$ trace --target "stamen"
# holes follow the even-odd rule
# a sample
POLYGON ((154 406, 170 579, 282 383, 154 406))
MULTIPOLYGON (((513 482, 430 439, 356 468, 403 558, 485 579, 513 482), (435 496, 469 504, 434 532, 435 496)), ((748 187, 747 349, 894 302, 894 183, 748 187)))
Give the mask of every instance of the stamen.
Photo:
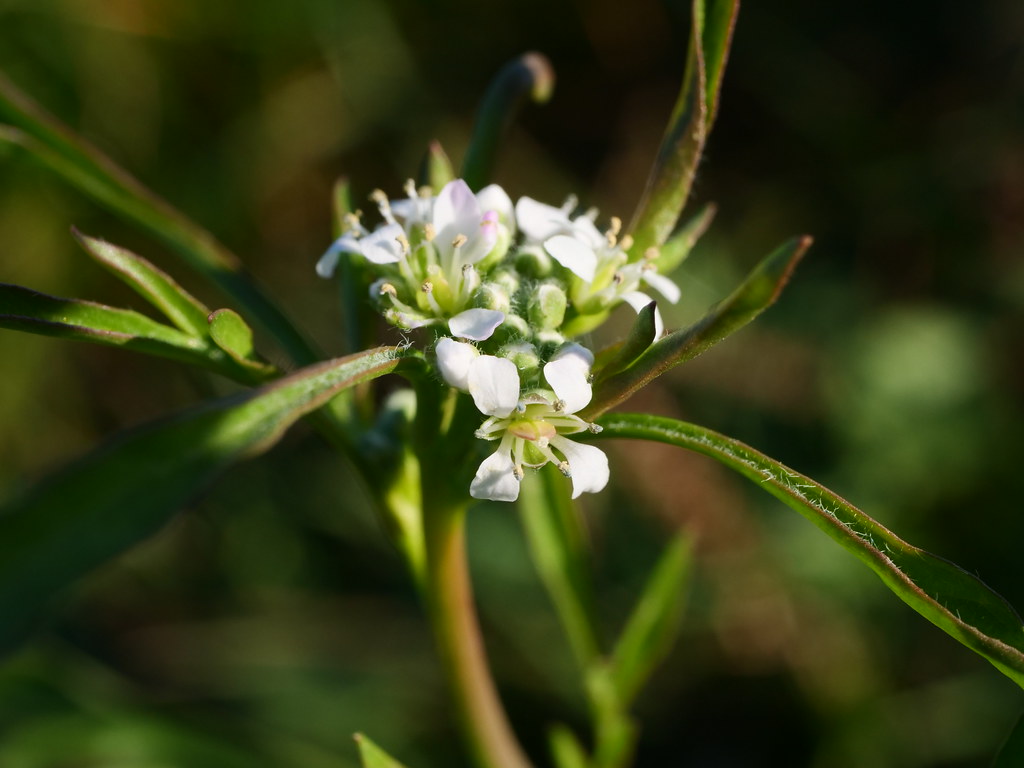
POLYGON ((625 278, 622 272, 617 272, 613 275, 612 282, 616 285, 620 285, 624 282, 625 278))
POLYGON ((517 481, 522 481, 524 477, 525 473, 520 465, 515 464, 512 469, 513 474, 517 481))
POLYGON ((425 293, 430 294, 433 290, 433 284, 429 280, 423 282, 421 286, 421 290, 425 293))
POLYGON ((660 253, 657 247, 652 246, 645 250, 644 255, 644 259, 648 261, 653 261, 659 257, 660 253))
POLYGON ((597 434, 603 431, 603 427, 595 423, 590 423, 586 426, 590 432, 594 434, 597 434))
POLYGON ((576 195, 570 193, 565 200, 561 208, 561 211, 566 214, 570 213, 578 206, 578 199, 576 195))
POLYGON ((553 410, 557 412, 562 412, 566 409, 566 404, 564 400, 560 399, 556 399, 552 406, 553 410))
POLYGON ((628 234, 623 236, 620 242, 620 247, 624 250, 629 250, 632 246, 634 242, 633 236, 628 234))
POLYGON ((424 239, 429 242, 433 240, 436 236, 436 230, 433 224, 429 222, 424 224, 424 239))
POLYGON ((408 256, 411 250, 411 246, 409 241, 405 234, 400 234, 395 239, 400 245, 402 249, 403 255, 408 256))
POLYGON ((463 234, 459 234, 452 240, 452 247, 456 249, 460 248, 468 242, 468 237, 463 234))
POLYGON ((388 282, 386 282, 381 285, 379 289, 380 295, 388 295, 393 297, 397 296, 397 291, 395 286, 388 282))
POLYGON ((417 197, 417 190, 415 182, 411 177, 405 182, 404 189, 410 200, 415 200, 417 197))
POLYGON ((567 461, 562 461, 557 464, 557 467, 562 474, 568 478, 572 477, 571 469, 567 461))
POLYGON ((393 214, 386 194, 380 189, 375 189, 370 195, 370 199, 377 203, 381 216, 386 220, 388 224, 397 224, 393 214))

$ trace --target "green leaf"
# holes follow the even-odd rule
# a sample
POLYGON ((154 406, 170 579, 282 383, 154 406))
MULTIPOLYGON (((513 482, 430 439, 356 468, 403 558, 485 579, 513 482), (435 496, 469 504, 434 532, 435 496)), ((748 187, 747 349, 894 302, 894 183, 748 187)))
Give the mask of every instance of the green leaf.
POLYGON ((244 272, 240 260, 207 231, 193 222, 147 188, 98 150, 58 121, 16 88, 12 82, 0 75, 0 122, 8 122, 10 126, 0 125, 0 146, 22 151, 81 191, 123 218, 152 233, 172 248, 191 267, 223 290, 274 337, 298 364, 309 364, 319 359, 318 353, 255 282, 244 272))
POLYGON ((436 195, 446 184, 455 179, 455 171, 449 158, 439 141, 432 141, 421 162, 418 177, 419 184, 429 186, 436 195))
POLYGON ((591 403, 580 415, 588 421, 610 409, 671 368, 698 355, 747 324, 774 303, 798 262, 812 242, 810 237, 805 236, 788 241, 764 259, 729 297, 711 309, 707 315, 691 327, 669 333, 654 344, 627 369, 598 383, 591 403))
POLYGON ((671 648, 678 634, 682 617, 692 562, 690 539, 683 534, 678 534, 666 548, 655 567, 635 608, 613 652, 611 662, 611 677, 622 708, 627 707, 671 648))
POLYGON ((111 307, 87 301, 49 296, 20 286, 0 283, 0 328, 70 339, 88 341, 160 356, 220 371, 228 361, 223 352, 204 339, 199 339, 133 311, 111 307))
POLYGON ((811 521, 837 543, 869 566, 898 597, 945 632, 983 657, 1024 688, 1024 627, 1012 606, 978 579, 950 562, 908 544, 860 510, 816 482, 736 440, 698 426, 670 419, 643 415, 609 415, 598 421, 605 428, 600 437, 645 439, 680 446, 708 455, 742 474, 811 521))
POLYGON ((72 228, 72 233, 88 254, 145 298, 151 304, 157 308, 177 327, 190 335, 202 338, 208 336, 207 319, 210 310, 188 293, 172 278, 147 260, 125 249, 95 238, 89 237, 72 228))
POLYGON ((354 738, 358 746, 361 760, 363 768, 405 768, 404 765, 388 755, 383 750, 367 737, 362 734, 356 734, 354 738))
POLYGON ((306 368, 260 389, 216 401, 120 436, 11 503, 0 517, 0 635, 0 649, 10 650, 28 629, 45 601, 91 570, 156 532, 228 466, 268 450, 293 423, 354 384, 418 364, 417 353, 401 348, 380 348, 306 368))
POLYGON ((1001 748, 992 768, 1020 768, 1024 763, 1024 715, 1022 715, 1001 748))
POLYGON ((704 234, 709 227, 717 211, 717 207, 712 203, 708 203, 694 216, 668 239, 660 249, 659 254, 654 263, 659 273, 668 275, 684 262, 699 238, 704 234))
POLYGON ((644 352, 648 349, 655 340, 656 330, 656 302, 652 301, 639 311, 631 329, 626 339, 611 350, 611 356, 608 362, 597 368, 596 378, 600 380, 628 368, 644 352))
POLYGON ((532 558, 558 614, 574 655, 581 670, 586 670, 599 656, 597 634, 593 617, 592 594, 585 533, 578 509, 571 502, 568 495, 569 484, 553 466, 549 465, 522 481, 518 506, 532 558))
POLYGON ((482 100, 462 168, 462 177, 472 189, 477 190, 486 185, 491 177, 499 144, 527 95, 536 103, 545 103, 550 97, 554 87, 554 72, 548 59, 540 53, 529 52, 507 63, 498 73, 492 81, 482 100))
POLYGON ((629 229, 633 238, 632 255, 644 255, 652 248, 660 248, 672 231, 686 203, 717 109, 719 91, 739 4, 738 0, 710 0, 710 10, 705 11, 705 0, 693 0, 691 32, 687 56, 687 64, 680 92, 645 188, 629 229))
POLYGON ((570 729, 561 724, 555 724, 549 731, 549 744, 554 764, 558 768, 589 768, 589 761, 586 753, 576 736, 570 729))
POLYGON ((217 310, 209 315, 209 332, 212 339, 218 346, 237 360, 245 360, 251 358, 254 353, 253 334, 252 330, 238 314, 232 310, 227 308, 217 310))

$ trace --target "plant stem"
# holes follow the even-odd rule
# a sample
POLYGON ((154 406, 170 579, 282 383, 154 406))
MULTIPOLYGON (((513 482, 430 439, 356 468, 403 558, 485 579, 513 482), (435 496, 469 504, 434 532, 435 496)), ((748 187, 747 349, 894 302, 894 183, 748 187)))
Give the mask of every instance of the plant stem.
POLYGON ((475 763, 481 768, 529 768, 530 764, 515 737, 501 703, 488 667, 473 600, 465 549, 465 503, 431 505, 427 502, 425 512, 427 555, 427 603, 444 671, 454 696, 461 725, 475 763))

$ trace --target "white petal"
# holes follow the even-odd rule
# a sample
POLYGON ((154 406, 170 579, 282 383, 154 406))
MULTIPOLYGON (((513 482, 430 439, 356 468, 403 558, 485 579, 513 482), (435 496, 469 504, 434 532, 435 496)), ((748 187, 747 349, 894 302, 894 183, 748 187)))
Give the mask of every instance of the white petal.
POLYGON ((573 231, 576 236, 595 249, 600 247, 606 243, 606 238, 604 234, 600 232, 592 220, 588 216, 584 215, 578 217, 573 220, 573 231))
POLYGON ((642 280, 660 293, 671 303, 677 303, 680 297, 680 290, 674 281, 649 269, 643 272, 642 276, 642 280))
POLYGON ((518 499, 520 482, 514 475, 512 459, 508 450, 503 451, 499 449, 481 463, 471 484, 470 493, 473 498, 510 502, 518 499))
POLYGON ((340 253, 362 253, 358 240, 350 234, 346 234, 336 240, 328 249, 318 261, 316 265, 316 273, 322 277, 327 278, 332 277, 340 258, 340 253))
POLYGON ((480 210, 484 213, 493 210, 497 212, 500 218, 513 233, 515 229, 515 222, 513 204, 507 193, 498 184, 492 184, 483 188, 476 196, 480 210))
POLYGON ((482 355, 471 363, 467 378, 468 388, 478 410, 487 415, 505 417, 511 414, 518 404, 520 385, 518 373, 515 365, 508 359, 482 355))
MULTIPOLYGON (((621 298, 625 301, 638 313, 654 300, 647 294, 637 291, 633 291, 622 294, 621 298)), ((656 305, 655 310, 655 340, 659 339, 662 335, 664 331, 664 324, 660 312, 656 305)))
POLYGON ((609 468, 607 456, 598 447, 574 442, 557 434, 550 443, 564 455, 569 464, 573 486, 573 499, 578 498, 583 492, 599 492, 605 487, 609 479, 609 468))
POLYGON ((443 378, 448 385, 464 391, 469 391, 468 375, 471 363, 479 356, 479 352, 473 345, 456 341, 448 337, 444 337, 437 342, 436 351, 438 365, 443 378))
POLYGON ((482 217, 482 212, 475 196, 466 182, 460 179, 455 179, 444 186, 437 198, 434 205, 432 220, 439 241, 445 244, 450 243, 459 233, 471 238, 476 232, 482 217))
POLYGON ((398 240, 405 237, 404 229, 396 224, 389 224, 378 229, 357 241, 359 251, 368 261, 377 264, 397 263, 401 258, 403 249, 398 240))
POLYGON ((476 341, 489 339, 496 329, 505 320, 505 315, 501 311, 478 308, 474 308, 463 311, 449 319, 449 327, 453 335, 476 341))
POLYGON ((565 235, 557 235, 544 241, 544 246, 547 252, 564 267, 578 276, 588 283, 593 281, 597 265, 597 256, 591 248, 577 238, 565 235))
POLYGON ((561 210, 524 196, 517 201, 515 208, 516 222, 519 228, 530 240, 541 242, 557 234, 564 234, 573 230, 571 222, 566 214, 561 210))
POLYGON ((592 395, 592 389, 588 379, 589 365, 579 358, 571 355, 553 360, 544 366, 544 377, 556 395, 565 405, 564 412, 569 414, 577 412, 590 402, 592 395))
POLYGON ((559 360, 566 357, 570 357, 575 358, 582 362, 588 369, 593 365, 594 359, 594 355, 590 350, 575 342, 571 342, 562 346, 551 360, 559 360))

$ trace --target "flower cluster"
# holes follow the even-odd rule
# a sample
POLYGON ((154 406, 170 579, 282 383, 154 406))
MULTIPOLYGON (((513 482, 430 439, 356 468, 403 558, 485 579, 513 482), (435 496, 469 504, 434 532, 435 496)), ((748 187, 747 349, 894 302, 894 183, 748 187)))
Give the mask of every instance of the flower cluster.
MULTIPOLYGON (((495 184, 474 194, 463 180, 453 180, 436 194, 409 181, 404 199, 389 200, 380 190, 372 195, 384 221, 369 231, 358 213, 348 216, 344 232, 317 263, 317 273, 330 278, 344 253, 363 258, 376 278, 370 288, 371 298, 388 322, 405 330, 434 325, 438 331, 435 352, 439 372, 448 385, 469 394, 485 419, 475 436, 497 443, 497 450, 482 462, 469 489, 474 498, 511 501, 517 498, 525 467, 537 468, 551 462, 573 481, 573 497, 603 489, 608 479, 608 460, 600 449, 568 439, 567 435, 600 429, 577 415, 591 400, 592 353, 571 339, 596 327, 617 304, 626 303, 638 311, 653 301, 640 287, 649 286, 674 303, 680 290, 656 270, 654 251, 632 258, 630 237, 620 237, 621 221, 613 217, 606 232, 598 229, 594 210, 574 216, 575 198, 558 209, 524 196, 515 203, 495 184)), ((660 335, 663 323, 656 311, 656 332, 660 335)))

